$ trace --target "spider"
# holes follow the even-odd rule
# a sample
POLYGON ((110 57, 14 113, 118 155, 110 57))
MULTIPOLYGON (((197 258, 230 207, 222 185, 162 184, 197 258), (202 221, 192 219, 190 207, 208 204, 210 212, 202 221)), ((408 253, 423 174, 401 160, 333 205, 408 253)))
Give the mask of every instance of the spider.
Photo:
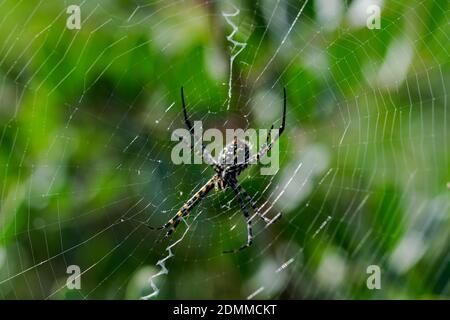
MULTIPOLYGON (((263 215, 253 199, 239 183, 237 178, 254 160, 258 160, 271 149, 273 144, 278 140, 285 128, 286 108, 286 90, 284 87, 283 92, 284 96, 282 122, 277 135, 272 139, 271 135, 272 125, 267 137, 266 144, 254 155, 250 158, 250 147, 248 143, 235 137, 233 141, 224 148, 219 155, 217 160, 213 159, 212 156, 202 143, 200 157, 208 163, 212 165, 215 173, 179 210, 167 223, 159 227, 155 227, 145 224, 149 228, 154 230, 169 229, 164 238, 168 237, 173 233, 183 217, 186 217, 199 202, 214 188, 218 191, 228 188, 232 189, 238 201, 247 224, 247 240, 245 244, 236 249, 222 251, 225 253, 235 253, 251 246, 253 241, 252 223, 247 206, 245 204, 245 200, 247 200, 256 214, 268 225, 279 219, 282 215, 280 214, 271 220, 263 215), (244 161, 238 161, 238 155, 244 155, 244 161)), ((184 121, 192 137, 195 142, 194 130, 187 114, 184 96, 183 87, 181 87, 181 99, 184 117, 184 121)), ((195 146, 191 145, 193 151, 195 146)))

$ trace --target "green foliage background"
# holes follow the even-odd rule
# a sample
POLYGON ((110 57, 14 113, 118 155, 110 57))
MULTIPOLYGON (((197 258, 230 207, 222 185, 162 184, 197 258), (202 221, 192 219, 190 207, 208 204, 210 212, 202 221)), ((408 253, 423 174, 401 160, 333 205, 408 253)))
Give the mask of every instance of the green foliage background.
POLYGON ((231 31, 220 12, 233 10, 223 1, 9 1, 0 2, 0 298, 38 298, 134 299, 151 292, 147 279, 160 269, 154 264, 166 254, 165 245, 157 242, 159 235, 130 223, 118 223, 124 214, 156 223, 165 221, 213 171, 202 166, 175 166, 171 161, 171 130, 182 126, 178 90, 183 84, 193 118, 203 120, 208 127, 235 127, 266 128, 280 116, 283 86, 287 86, 289 101, 288 128, 280 143, 280 170, 275 177, 260 176, 256 167, 243 177, 243 185, 254 195, 269 185, 269 190, 257 196, 258 202, 272 201, 301 162, 300 177, 268 214, 282 210, 285 218, 257 235, 254 246, 241 254, 223 255, 221 250, 239 245, 245 237, 238 206, 225 210, 222 205, 233 198, 229 193, 209 196, 196 212, 202 212, 183 241, 168 262, 169 274, 157 279, 161 298, 245 298, 261 286, 265 288, 258 298, 283 298, 412 299, 448 298, 450 289, 449 188, 450 177, 448 96, 449 70, 449 7, 447 1, 384 1, 380 31, 352 25, 350 10, 355 1, 341 1, 344 13, 337 26, 332 26, 317 1, 310 1, 283 46, 279 47, 303 1, 235 1, 241 11, 235 20, 240 29, 235 38, 248 44, 235 61, 231 109, 226 111, 229 49, 226 37, 231 31), (78 264, 82 271, 82 290, 68 290, 65 286, 67 265, 78 264), (83 27, 79 30, 66 29, 67 5, 80 4, 83 27), (382 290, 368 290, 366 267, 375 264, 382 269, 382 290), (291 258, 295 260, 280 273, 273 272, 291 258), (230 232, 232 223, 240 226, 230 232))

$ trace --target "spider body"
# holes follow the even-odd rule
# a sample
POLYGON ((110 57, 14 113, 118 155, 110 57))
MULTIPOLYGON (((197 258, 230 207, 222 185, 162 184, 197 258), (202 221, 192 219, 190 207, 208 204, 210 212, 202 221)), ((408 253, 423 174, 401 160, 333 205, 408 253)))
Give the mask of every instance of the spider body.
POLYGON ((237 182, 237 176, 244 170, 249 166, 250 151, 250 147, 247 141, 241 140, 235 137, 233 142, 226 145, 219 155, 217 162, 216 171, 220 180, 221 190, 228 186, 233 182, 237 182))
MULTIPOLYGON (((279 218, 282 214, 278 214, 275 218, 270 219, 260 212, 260 208, 256 204, 252 198, 239 183, 237 177, 252 163, 253 163, 270 150, 272 146, 278 139, 284 130, 285 125, 286 105, 286 90, 284 89, 284 98, 282 122, 278 132, 278 135, 272 138, 269 133, 266 144, 253 156, 250 155, 250 145, 245 141, 236 138, 223 149, 219 155, 217 161, 213 159, 210 153, 206 150, 203 144, 199 156, 207 160, 207 163, 211 163, 216 173, 192 196, 166 224, 160 227, 146 226, 152 229, 162 229, 169 228, 165 237, 169 237, 175 230, 183 217, 187 216, 194 207, 214 188, 217 190, 232 189, 238 201, 246 221, 247 227, 247 242, 239 248, 234 250, 228 250, 223 252, 231 253, 243 250, 251 245, 253 240, 252 222, 247 205, 249 204, 256 214, 265 222, 269 225, 279 218)), ((183 91, 183 86, 181 89, 181 97, 185 123, 195 141, 195 139, 193 127, 187 115, 183 91)), ((196 150, 192 144, 192 150, 196 150)))

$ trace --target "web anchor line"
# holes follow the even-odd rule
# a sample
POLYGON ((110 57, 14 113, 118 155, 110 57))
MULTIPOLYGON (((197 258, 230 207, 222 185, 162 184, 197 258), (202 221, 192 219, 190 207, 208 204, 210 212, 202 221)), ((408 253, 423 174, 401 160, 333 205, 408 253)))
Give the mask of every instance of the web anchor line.
POLYGON ((234 35, 238 32, 239 28, 231 21, 230 17, 235 17, 240 14, 240 10, 232 4, 230 4, 234 7, 235 11, 231 13, 222 12, 222 16, 224 17, 226 21, 232 28, 231 32, 226 38, 232 45, 231 52, 236 48, 238 48, 237 52, 236 52, 230 56, 229 65, 228 93, 227 104, 227 110, 231 109, 230 108, 232 93, 232 85, 233 65, 234 61, 239 54, 244 50, 247 44, 235 40, 234 35))
POLYGON ((190 229, 190 225, 186 222, 184 218, 181 218, 184 223, 185 223, 187 227, 182 236, 182 237, 167 247, 166 246, 166 251, 168 251, 168 255, 166 256, 155 264, 161 268, 159 272, 151 276, 148 280, 153 291, 153 292, 145 296, 141 297, 141 300, 149 300, 159 295, 160 290, 155 283, 156 278, 160 277, 169 273, 169 271, 166 266, 165 263, 166 261, 176 255, 172 252, 172 248, 182 241, 189 230, 190 229))

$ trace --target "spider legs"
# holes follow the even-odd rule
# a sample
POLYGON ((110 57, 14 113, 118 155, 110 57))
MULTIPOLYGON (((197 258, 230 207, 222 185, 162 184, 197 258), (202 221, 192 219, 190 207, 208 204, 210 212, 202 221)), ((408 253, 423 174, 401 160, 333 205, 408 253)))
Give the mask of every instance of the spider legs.
POLYGON ((256 204, 255 202, 242 186, 241 187, 238 183, 236 186, 245 197, 247 199, 255 213, 263 220, 268 224, 273 222, 279 219, 279 217, 275 220, 273 220, 273 221, 261 213, 260 209, 256 204))
MULTIPOLYGON (((199 156, 209 164, 213 166, 215 168, 217 168, 217 163, 213 158, 209 151, 206 149, 204 144, 202 142, 201 147, 201 151, 199 152, 196 150, 195 145, 198 140, 194 133, 194 128, 189 118, 187 113, 184 95, 184 91, 182 86, 181 89, 181 98, 183 111, 184 121, 189 131, 194 143, 192 144, 191 145, 191 149, 199 156)), ((180 140, 182 139, 180 136, 180 140)))
POLYGON ((232 189, 235 193, 241 207, 241 209, 243 213, 246 220, 247 228, 247 240, 246 244, 245 244, 240 247, 236 249, 223 251, 223 253, 235 253, 240 251, 251 246, 253 240, 252 221, 251 221, 249 213, 242 196, 241 191, 237 188, 237 184, 231 184, 232 189))
POLYGON ((234 181, 230 183, 230 185, 234 192, 239 202, 241 209, 246 220, 247 228, 247 242, 243 245, 237 249, 224 251, 224 253, 235 253, 240 251, 252 245, 253 239, 252 221, 247 208, 244 198, 245 197, 248 201, 256 214, 268 225, 273 223, 281 218, 281 214, 280 214, 272 220, 264 216, 256 204, 250 196, 243 187, 239 185, 238 181, 234 181))
POLYGON ((182 206, 178 211, 167 223, 163 225, 158 227, 154 227, 144 222, 139 221, 131 218, 127 219, 138 223, 150 229, 155 230, 160 230, 169 228, 165 235, 161 240, 162 241, 167 238, 173 233, 183 217, 187 216, 194 207, 211 191, 214 186, 216 179, 217 175, 215 175, 182 206))
POLYGON ((279 138, 283 132, 285 128, 286 110, 287 101, 286 88, 283 88, 283 108, 282 123, 278 130, 278 134, 272 139, 271 132, 274 126, 272 125, 268 133, 266 143, 250 161, 254 161, 256 156, 256 160, 259 161, 259 159, 270 151, 273 145, 279 138))
POLYGON ((180 209, 162 228, 169 228, 165 236, 162 240, 166 239, 173 233, 183 217, 187 216, 194 207, 211 191, 215 184, 216 176, 213 176, 207 183, 188 200, 180 209))
POLYGON ((160 230, 170 228, 167 232, 165 236, 160 241, 160 242, 171 235, 175 230, 179 223, 182 217, 183 217, 189 214, 189 210, 181 210, 165 224, 161 226, 156 227, 148 224, 148 223, 132 218, 122 219, 122 221, 132 221, 140 225, 147 227, 148 229, 155 230, 160 230))

